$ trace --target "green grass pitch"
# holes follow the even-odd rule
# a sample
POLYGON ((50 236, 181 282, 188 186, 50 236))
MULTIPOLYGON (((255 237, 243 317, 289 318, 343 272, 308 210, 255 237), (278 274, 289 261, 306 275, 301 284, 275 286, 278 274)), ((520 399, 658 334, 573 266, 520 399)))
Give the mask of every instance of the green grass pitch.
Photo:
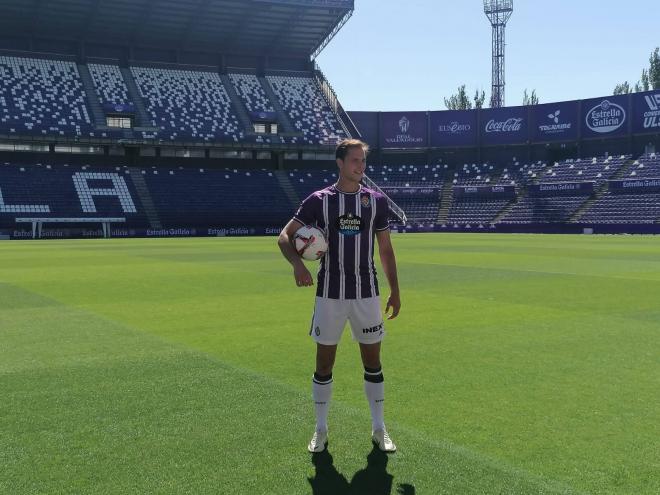
POLYGON ((0 493, 5 494, 393 494, 660 494, 660 237, 399 234, 393 236, 399 267, 403 306, 400 318, 388 323, 383 355, 386 390, 386 422, 400 452, 387 457, 371 451, 369 414, 357 348, 346 331, 338 355, 330 420, 330 456, 311 457, 305 450, 314 425, 310 382, 314 364, 314 346, 308 334, 314 290, 295 287, 291 271, 277 249, 275 238, 235 238, 0 242, 0 493))

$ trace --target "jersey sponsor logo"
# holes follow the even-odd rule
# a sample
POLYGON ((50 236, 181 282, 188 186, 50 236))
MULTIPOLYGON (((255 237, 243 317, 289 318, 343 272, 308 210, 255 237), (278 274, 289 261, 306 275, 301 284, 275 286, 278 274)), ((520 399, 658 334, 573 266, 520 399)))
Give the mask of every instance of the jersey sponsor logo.
POLYGON ((381 323, 375 326, 366 328, 363 328, 362 331, 364 334, 375 333, 380 331, 382 335, 383 322, 381 322, 381 323))
POLYGON ((362 231, 363 223, 361 217, 357 216, 352 213, 348 213, 337 218, 337 226, 340 234, 347 236, 352 236, 360 233, 361 229, 362 231))

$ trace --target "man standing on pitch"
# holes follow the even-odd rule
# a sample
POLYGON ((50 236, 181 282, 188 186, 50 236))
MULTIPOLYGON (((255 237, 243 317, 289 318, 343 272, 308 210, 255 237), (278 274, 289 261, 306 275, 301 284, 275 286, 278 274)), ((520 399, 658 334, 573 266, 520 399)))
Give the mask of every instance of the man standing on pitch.
POLYGON ((339 178, 336 184, 315 192, 305 199, 294 216, 283 229, 277 242, 284 256, 292 265, 296 284, 300 287, 313 285, 313 278, 295 249, 292 242, 295 232, 303 225, 316 226, 326 233, 329 249, 321 261, 317 277, 316 299, 310 332, 317 344, 316 367, 312 382, 312 387, 316 413, 316 430, 307 448, 311 452, 322 452, 328 444, 327 416, 332 393, 332 373, 337 347, 346 322, 350 322, 353 339, 358 341, 364 367, 365 391, 370 407, 372 419, 372 440, 382 451, 393 452, 397 449, 385 429, 383 409, 384 395, 384 382, 380 359, 380 347, 385 331, 373 258, 374 238, 378 241, 380 259, 390 287, 390 292, 385 311, 393 310, 387 319, 395 319, 401 308, 395 258, 390 238, 387 200, 383 195, 362 185, 361 181, 364 175, 368 145, 358 140, 344 140, 336 147, 336 160, 339 171, 339 178))

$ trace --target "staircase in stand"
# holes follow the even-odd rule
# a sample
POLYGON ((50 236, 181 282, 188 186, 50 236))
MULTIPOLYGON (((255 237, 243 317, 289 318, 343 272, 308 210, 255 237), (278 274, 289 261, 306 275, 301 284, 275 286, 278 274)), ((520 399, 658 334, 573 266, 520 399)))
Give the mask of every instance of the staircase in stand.
POLYGON ((104 111, 101 106, 91 75, 87 66, 78 63, 77 67, 87 97, 88 107, 91 111, 94 124, 97 129, 108 129, 104 111))
POLYGON ((150 118, 145 106, 144 102, 131 71, 129 67, 121 67, 120 69, 130 97, 135 106, 136 112, 136 127, 143 127, 147 128, 153 126, 153 120, 150 118))
POLYGON ((286 172, 282 170, 278 170, 274 172, 276 178, 285 194, 295 209, 298 207, 301 201, 288 176, 286 172))
POLYGON ((136 189, 136 191, 140 199, 151 228, 154 229, 162 229, 162 225, 160 219, 144 177, 140 168, 130 167, 129 170, 131 179, 136 189))
MULTIPOLYGON (((608 189, 608 181, 603 181, 603 183, 598 186, 585 202, 572 214, 568 221, 570 223, 579 223, 580 219, 589 209, 593 204, 601 198, 608 189)), ((608 180, 619 180, 629 173, 634 163, 634 159, 631 158, 624 163, 608 180)))
POLYGON ((453 200, 453 179, 448 175, 443 182, 440 202, 440 206, 438 212, 437 223, 441 225, 445 225, 447 221, 449 213, 453 200))

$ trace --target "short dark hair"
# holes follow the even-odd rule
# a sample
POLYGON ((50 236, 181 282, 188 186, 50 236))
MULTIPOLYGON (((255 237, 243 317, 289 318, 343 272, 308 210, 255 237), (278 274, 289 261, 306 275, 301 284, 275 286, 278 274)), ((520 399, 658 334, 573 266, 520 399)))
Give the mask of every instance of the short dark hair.
POLYGON ((366 155, 369 151, 369 145, 361 140, 355 139, 343 139, 337 146, 335 155, 337 159, 344 160, 347 154, 349 149, 354 148, 360 148, 364 150, 366 155))

